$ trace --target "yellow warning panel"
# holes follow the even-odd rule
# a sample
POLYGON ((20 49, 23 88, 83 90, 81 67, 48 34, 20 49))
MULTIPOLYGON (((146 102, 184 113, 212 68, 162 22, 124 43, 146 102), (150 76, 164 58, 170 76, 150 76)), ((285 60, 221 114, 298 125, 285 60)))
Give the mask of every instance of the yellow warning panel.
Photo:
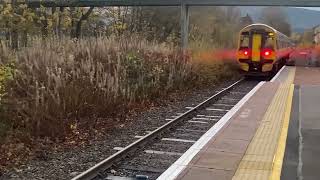
POLYGON ((260 56, 261 52, 260 54, 262 39, 262 35, 260 34, 253 34, 252 43, 252 61, 256 61, 256 62, 260 61, 260 56))

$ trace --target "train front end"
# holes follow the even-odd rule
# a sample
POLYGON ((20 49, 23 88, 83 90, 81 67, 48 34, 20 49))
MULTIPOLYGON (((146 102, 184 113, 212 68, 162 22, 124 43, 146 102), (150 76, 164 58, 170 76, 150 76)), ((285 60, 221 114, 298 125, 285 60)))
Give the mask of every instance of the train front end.
POLYGON ((269 28, 261 25, 252 25, 245 28, 240 32, 238 49, 237 53, 237 57, 241 71, 245 73, 245 75, 262 76, 269 76, 272 72, 274 63, 276 62, 276 32, 269 28))

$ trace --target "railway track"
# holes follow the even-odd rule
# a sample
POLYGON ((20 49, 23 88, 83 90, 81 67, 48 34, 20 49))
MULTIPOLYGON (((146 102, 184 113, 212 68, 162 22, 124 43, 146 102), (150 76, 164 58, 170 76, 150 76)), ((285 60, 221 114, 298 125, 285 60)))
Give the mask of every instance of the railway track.
POLYGON ((73 180, 106 179, 155 179, 159 176, 185 152, 204 134, 216 123, 231 109, 251 90, 260 82, 258 81, 242 79, 238 81, 218 92, 201 103, 194 107, 186 107, 186 112, 180 112, 173 115, 171 119, 166 119, 167 123, 153 131, 152 132, 148 131, 141 135, 134 137, 138 140, 126 147, 114 147, 118 152, 79 175, 73 178, 73 180))

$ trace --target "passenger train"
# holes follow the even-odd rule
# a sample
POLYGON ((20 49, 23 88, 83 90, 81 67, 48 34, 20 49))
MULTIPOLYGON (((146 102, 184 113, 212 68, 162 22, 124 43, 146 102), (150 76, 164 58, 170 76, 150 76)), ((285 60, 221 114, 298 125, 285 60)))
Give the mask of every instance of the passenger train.
POLYGON ((237 53, 237 59, 239 63, 241 71, 245 73, 245 75, 250 76, 267 76, 271 75, 275 73, 284 65, 289 58, 290 54, 293 50, 294 44, 288 37, 275 29, 267 25, 263 24, 252 24, 242 29, 239 34, 239 39, 237 53))

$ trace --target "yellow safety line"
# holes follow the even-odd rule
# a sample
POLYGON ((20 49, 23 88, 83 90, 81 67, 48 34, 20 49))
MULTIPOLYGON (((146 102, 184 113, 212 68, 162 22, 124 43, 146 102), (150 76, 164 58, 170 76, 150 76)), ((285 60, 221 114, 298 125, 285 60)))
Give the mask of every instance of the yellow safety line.
POLYGON ((293 95, 294 90, 294 86, 293 83, 290 87, 289 94, 287 100, 287 102, 283 124, 281 132, 278 143, 278 146, 275 155, 273 165, 272 173, 269 179, 272 180, 280 180, 281 175, 282 167, 285 151, 289 125, 290 118, 292 105, 293 95))

